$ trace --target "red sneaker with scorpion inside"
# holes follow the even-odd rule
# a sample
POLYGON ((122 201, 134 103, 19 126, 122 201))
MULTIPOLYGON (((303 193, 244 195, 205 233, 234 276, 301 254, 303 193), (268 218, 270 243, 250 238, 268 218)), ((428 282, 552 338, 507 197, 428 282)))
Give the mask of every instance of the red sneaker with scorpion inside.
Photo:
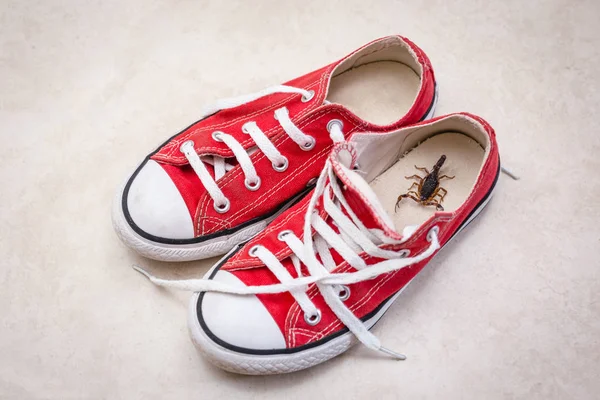
POLYGON ((407 39, 398 35, 377 40, 359 49, 341 60, 282 85, 266 89, 255 94, 221 101, 206 111, 201 119, 170 139, 146 157, 118 193, 113 210, 113 224, 123 242, 144 256, 165 261, 182 261, 206 258, 224 253, 263 230, 275 216, 310 191, 334 143, 344 140, 357 131, 370 131, 375 135, 429 118, 433 112, 436 96, 434 76, 429 60, 422 50, 407 39))
POLYGON ((337 144, 332 151, 313 192, 277 218, 262 232, 246 244, 235 249, 209 271, 204 280, 166 281, 150 277, 156 284, 201 292, 194 295, 189 310, 189 325, 193 341, 210 360, 223 369, 244 374, 267 374, 289 372, 316 365, 344 352, 354 343, 354 336, 367 347, 401 360, 404 356, 384 347, 369 330, 438 251, 477 216, 490 199, 500 171, 498 151, 494 131, 485 121, 469 114, 454 114, 379 135, 357 133, 347 142, 337 144))

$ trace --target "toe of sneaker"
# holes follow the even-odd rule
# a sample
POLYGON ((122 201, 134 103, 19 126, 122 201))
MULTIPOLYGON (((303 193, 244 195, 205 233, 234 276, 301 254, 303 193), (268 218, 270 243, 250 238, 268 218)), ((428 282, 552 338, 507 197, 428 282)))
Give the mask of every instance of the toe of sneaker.
POLYGON ((194 237, 194 229, 191 215, 179 191, 169 176, 159 164, 152 160, 148 160, 130 179, 128 189, 123 192, 123 210, 130 224, 139 231, 158 238, 173 239, 188 239, 194 237))
MULTIPOLYGON (((221 346, 235 350, 245 349, 250 350, 279 350, 287 348, 284 336, 273 317, 263 303, 255 295, 247 295, 243 296, 213 292, 200 294, 195 304, 197 317, 193 323, 198 323, 206 336, 221 346)), ((244 286, 245 284, 232 273, 225 271, 218 271, 212 279, 229 285, 244 286)))

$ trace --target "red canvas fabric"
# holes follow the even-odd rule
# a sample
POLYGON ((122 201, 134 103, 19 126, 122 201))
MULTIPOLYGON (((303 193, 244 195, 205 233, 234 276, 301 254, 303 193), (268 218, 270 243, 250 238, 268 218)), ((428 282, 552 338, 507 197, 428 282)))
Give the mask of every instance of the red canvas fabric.
MULTIPOLYGON (((410 110, 393 123, 386 126, 375 125, 363 120, 342 105, 336 104, 324 104, 332 71, 349 56, 322 68, 290 81, 284 84, 314 91, 315 95, 309 102, 303 102, 299 94, 276 94, 267 96, 238 107, 221 111, 194 124, 177 135, 150 157, 160 164, 171 178, 182 195, 194 222, 195 236, 201 236, 240 226, 249 221, 269 215, 306 188, 308 181, 319 174, 333 145, 326 128, 329 121, 339 118, 344 124, 343 132, 348 137, 358 130, 377 132, 383 132, 417 122, 427 114, 435 95, 435 78, 430 62, 423 51, 407 39, 398 36, 394 38, 410 46, 423 70, 420 89, 410 110), (218 184, 224 194, 231 202, 230 212, 220 214, 214 210, 212 200, 189 166, 187 160, 179 150, 182 143, 188 140, 194 141, 196 151, 200 156, 213 155, 232 157, 232 152, 224 143, 215 141, 211 135, 214 131, 223 131, 233 136, 247 149, 255 145, 250 136, 242 133, 242 124, 254 120, 278 149, 289 161, 289 169, 280 173, 273 170, 270 162, 260 150, 251 155, 251 159, 262 181, 261 189, 253 192, 245 189, 244 176, 239 166, 235 167, 219 180, 218 184), (274 110, 286 106, 292 121, 305 133, 316 138, 316 148, 307 152, 302 150, 284 132, 274 117, 274 110)), ((357 51, 371 46, 380 47, 391 43, 388 37, 373 41, 357 51)))
MULTIPOLYGON (((260 260, 249 255, 249 250, 255 245, 260 244, 274 253, 293 277, 297 275, 289 257, 291 250, 276 236, 283 230, 292 230, 299 238, 303 236, 304 217, 310 199, 308 197, 285 212, 276 219, 261 233, 254 238, 226 262, 222 269, 232 273, 249 286, 279 283, 276 277, 263 266, 260 260)), ((436 212, 429 220, 422 224, 409 240, 400 245, 384 245, 383 248, 398 250, 407 249, 414 255, 418 254, 428 247, 427 234, 434 225, 439 228, 439 241, 442 246, 447 242, 489 192, 493 186, 499 170, 499 158, 494 131, 490 125, 479 117, 464 112, 456 115, 465 115, 482 125, 490 140, 489 151, 475 185, 467 200, 454 212, 436 212)), ((316 285, 311 285, 308 291, 310 298, 322 313, 321 321, 316 326, 311 326, 304 320, 302 311, 289 293, 257 296, 269 311, 284 335, 288 349, 314 342, 342 329, 343 325, 331 311, 318 291, 316 285)), ((344 303, 359 317, 363 317, 372 312, 387 299, 400 290, 427 264, 428 260, 421 262, 395 272, 380 276, 374 279, 350 285, 351 297, 344 303)), ((338 178, 344 182, 344 196, 351 206, 364 223, 383 230, 391 237, 401 238, 400 234, 390 230, 358 190, 344 177, 334 153, 329 158, 337 172, 338 178)), ((333 272, 350 272, 355 270, 348 265, 332 250, 337 267, 333 272)), ((362 257, 368 265, 381 261, 362 253, 362 257)), ((429 124, 446 116, 415 125, 429 124)))

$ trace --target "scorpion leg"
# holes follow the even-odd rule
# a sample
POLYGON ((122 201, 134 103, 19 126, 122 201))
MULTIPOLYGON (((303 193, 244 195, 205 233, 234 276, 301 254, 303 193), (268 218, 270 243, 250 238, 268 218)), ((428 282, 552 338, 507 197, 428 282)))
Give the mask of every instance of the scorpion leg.
POLYGON ((448 193, 447 190, 442 187, 438 187, 435 191, 433 196, 432 197, 438 196, 440 197, 438 201, 441 203, 447 194, 448 193), (441 193, 443 190, 443 194, 441 193))
POLYGON ((429 172, 427 168, 423 167, 419 167, 416 165, 413 166, 416 168, 416 169, 426 173, 428 176, 430 172, 429 172))
POLYGON ((438 181, 442 180, 443 179, 454 179, 455 177, 456 176, 451 176, 451 177, 447 175, 443 175, 439 177, 438 176, 438 181))
POLYGON ((416 175, 409 176, 405 176, 405 179, 415 179, 419 181, 420 182, 422 182, 424 178, 421 177, 415 174, 416 175))
POLYGON ((419 189, 419 184, 417 182, 413 182, 411 186, 407 189, 410 191, 413 187, 417 186, 417 189, 419 189))

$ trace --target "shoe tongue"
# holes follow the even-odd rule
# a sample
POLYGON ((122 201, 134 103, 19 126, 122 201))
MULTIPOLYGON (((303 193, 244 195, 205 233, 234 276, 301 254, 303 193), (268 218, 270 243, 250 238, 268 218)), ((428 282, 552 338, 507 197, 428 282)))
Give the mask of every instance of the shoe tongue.
POLYGON ((406 227, 401 235, 397 232, 393 221, 382 205, 377 196, 368 183, 363 179, 361 175, 351 169, 355 163, 355 157, 353 149, 346 146, 337 146, 333 153, 335 153, 331 159, 335 175, 340 179, 344 186, 343 189, 344 196, 348 204, 357 216, 366 227, 370 229, 380 229, 388 236, 399 241, 403 236, 405 238, 415 232, 415 227, 406 227))

